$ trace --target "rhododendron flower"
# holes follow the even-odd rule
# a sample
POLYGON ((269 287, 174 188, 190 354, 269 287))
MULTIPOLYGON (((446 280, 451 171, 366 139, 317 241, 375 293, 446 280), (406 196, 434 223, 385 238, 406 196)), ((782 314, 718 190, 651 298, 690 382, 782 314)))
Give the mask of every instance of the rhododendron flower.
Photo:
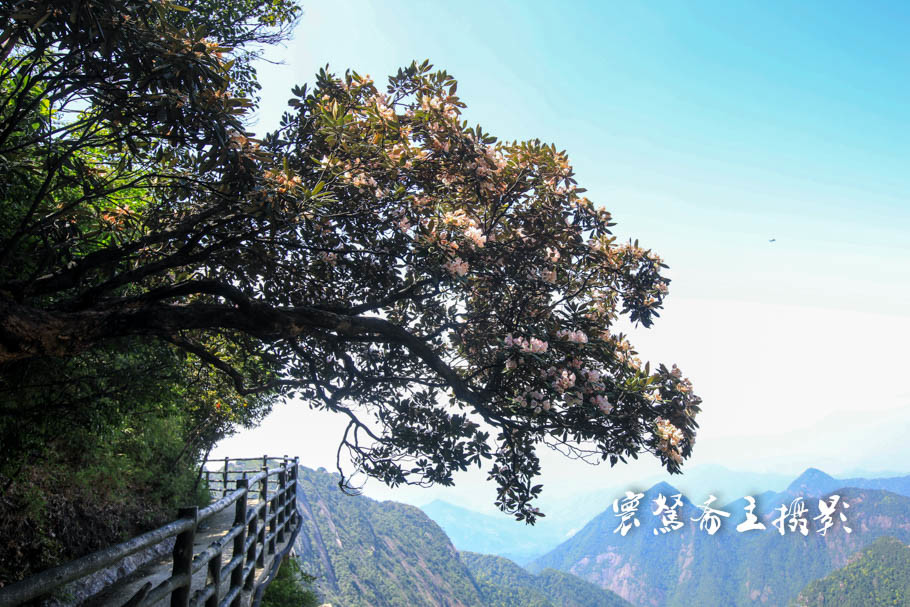
POLYGON ((559 373, 554 383, 554 388, 561 393, 575 386, 576 377, 575 374, 565 369, 559 371, 559 373))
POLYGON ((531 338, 529 343, 522 343, 522 350, 525 352, 538 353, 542 353, 547 351, 548 347, 548 342, 535 338, 531 338))
POLYGON ((670 421, 663 418, 658 418, 656 422, 656 433, 661 440, 662 447, 665 451, 667 447, 676 447, 684 438, 683 433, 674 425, 670 421))
POLYGON ((604 415, 609 414, 613 410, 613 406, 608 399, 601 395, 598 395, 593 398, 593 402, 604 415))
POLYGON ((588 343, 588 339, 586 334, 582 331, 570 331, 563 329, 558 332, 557 336, 570 342, 583 344, 588 343))
POLYGON ((478 227, 469 227, 464 233, 466 238, 474 243, 478 248, 482 248, 486 242, 487 238, 478 227))
POLYGON ((453 275, 462 276, 467 274, 469 267, 468 263, 459 257, 454 258, 442 266, 453 275))

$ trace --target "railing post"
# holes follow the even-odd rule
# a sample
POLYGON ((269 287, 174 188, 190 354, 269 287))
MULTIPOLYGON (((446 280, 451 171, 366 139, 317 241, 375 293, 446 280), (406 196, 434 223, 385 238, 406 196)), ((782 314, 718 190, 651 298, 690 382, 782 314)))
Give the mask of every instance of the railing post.
MULTIPOLYGON (((258 534, 257 529, 258 517, 254 515, 250 517, 247 515, 249 519, 247 526, 247 537, 252 538, 245 556, 245 563, 251 565, 249 574, 244 582, 244 590, 252 590, 255 577, 256 561, 256 549, 258 541, 258 534)), ((244 473, 244 481, 246 484, 248 496, 251 489, 249 483, 246 473, 244 473)))
POLYGON ((297 514, 297 492, 300 487, 300 456, 296 456, 294 459, 294 485, 291 491, 291 517, 294 522, 294 529, 302 522, 297 514))
MULTIPOLYGON (((240 563, 233 570, 231 576, 231 582, 230 586, 232 590, 235 588, 241 589, 244 584, 244 576, 243 572, 246 559, 245 547, 247 524, 247 504, 249 489, 247 478, 237 479, 237 487, 243 489, 243 494, 236 502, 234 526, 241 525, 240 533, 234 538, 232 555, 232 559, 238 556, 241 557, 240 563)), ((240 607, 242 598, 239 592, 231 603, 232 607, 240 607)))
POLYGON ((226 496, 229 491, 228 486, 228 471, 229 457, 225 457, 224 459, 223 482, 223 486, 222 497, 226 496))
MULTIPOLYGON (((283 520, 284 524, 283 527, 287 527, 291 519, 290 511, 291 501, 291 497, 289 491, 290 482, 292 478, 292 472, 290 469, 290 458, 286 453, 284 456, 284 463, 286 476, 282 487, 283 501, 283 507, 282 509, 284 513, 283 520)), ((289 529, 285 529, 285 531, 290 531, 289 529)))
POLYGON ((295 523, 295 528, 300 522, 298 519, 296 502, 297 504, 297 493, 299 485, 299 456, 295 456, 294 461, 292 479, 293 477, 293 482, 291 500, 292 505, 291 508, 291 515, 292 519, 295 523))
POLYGON ((209 496, 211 496, 211 485, 210 474, 211 474, 210 470, 206 469, 205 472, 205 476, 206 488, 209 493, 209 496))
POLYGON ((277 543, 284 543, 284 529, 286 517, 286 499, 287 477, 287 465, 286 460, 282 465, 279 475, 279 489, 277 493, 278 497, 277 524, 277 543))
POLYGON ((173 551, 173 568, 172 573, 174 577, 186 575, 188 579, 186 585, 181 586, 171 593, 171 607, 188 607, 192 584, 192 565, 195 534, 198 521, 198 507, 179 508, 178 513, 178 519, 193 518, 193 524, 189 529, 179 534, 176 539, 173 551))
POLYGON ((284 509, 285 513, 284 519, 287 533, 291 533, 292 529, 293 517, 292 513, 294 496, 292 495, 293 479, 293 471, 289 466, 287 469, 287 474, 286 485, 284 489, 285 501, 284 509))
POLYGON ((211 577, 212 583, 214 589, 212 595, 206 600, 205 607, 218 607, 221 598, 221 594, 220 590, 221 586, 222 559, 223 553, 223 548, 220 552, 208 562, 208 572, 211 577))
POLYGON ((260 493, 260 497, 262 504, 258 541, 262 546, 262 550, 257 561, 257 567, 261 568, 265 566, 265 556, 267 548, 266 537, 267 539, 267 528, 269 507, 268 498, 268 467, 263 468, 265 475, 261 482, 260 493))
POLYGON ((278 500, 278 494, 276 493, 269 498, 269 534, 271 538, 268 543, 268 550, 269 554, 275 554, 276 550, 277 527, 278 523, 278 512, 279 512, 277 504, 278 500))

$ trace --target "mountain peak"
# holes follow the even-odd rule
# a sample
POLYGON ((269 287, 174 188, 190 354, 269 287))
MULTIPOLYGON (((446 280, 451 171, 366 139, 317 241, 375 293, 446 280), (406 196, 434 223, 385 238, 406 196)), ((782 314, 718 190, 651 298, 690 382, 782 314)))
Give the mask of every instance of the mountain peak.
POLYGON ((671 485, 665 481, 660 481, 647 490, 648 495, 660 493, 668 496, 677 494, 682 492, 676 488, 671 485))
POLYGON ((787 491, 793 493, 803 493, 820 494, 837 488, 840 482, 817 468, 809 467, 803 473, 788 486, 787 491))

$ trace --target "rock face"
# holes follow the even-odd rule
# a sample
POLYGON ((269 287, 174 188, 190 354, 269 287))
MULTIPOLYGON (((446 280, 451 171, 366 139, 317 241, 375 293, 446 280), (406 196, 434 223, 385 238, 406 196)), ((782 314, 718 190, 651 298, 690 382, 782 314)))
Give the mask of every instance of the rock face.
POLYGON ((418 508, 394 502, 378 502, 369 498, 345 495, 337 488, 338 476, 302 468, 300 469, 298 497, 304 517, 303 526, 294 547, 304 570, 318 578, 317 586, 325 601, 348 607, 392 607, 402 605, 437 605, 443 607, 482 607, 484 603, 471 575, 444 532, 418 508))
MULTIPOLYGON (((676 531, 660 533, 661 520, 652 514, 658 493, 667 498, 677 492, 670 486, 662 483, 645 492, 638 511, 640 526, 631 528, 623 538, 616 530, 620 521, 611 508, 598 516, 572 538, 528 566, 534 572, 550 567, 571 573, 613 591, 634 604, 651 607, 721 604, 735 606, 784 605, 795 598, 807 583, 845 565, 849 557, 885 534, 910 543, 910 497, 875 489, 840 488, 843 482, 810 468, 782 493, 756 495, 756 512, 766 530, 737 533, 736 526, 745 520, 745 499, 724 506, 714 503, 710 506, 730 513, 714 536, 707 534, 696 521, 702 510, 685 499, 679 518, 685 525, 676 531), (788 532, 782 537, 772 522, 780 515, 774 509, 801 496, 807 508, 808 536, 788 532), (819 497, 836 492, 850 508, 843 510, 852 533, 847 533, 836 514, 833 526, 823 536, 818 532, 819 497)), ((867 481, 870 485, 881 486, 887 483, 867 481)), ((898 489, 905 479, 894 479, 898 489)))
POLYGON ((294 547, 305 571, 317 577, 317 588, 326 602, 347 607, 391 607, 416 606, 453 607, 632 607, 616 595, 567 573, 550 570, 534 576, 510 560, 496 556, 457 552, 441 528, 418 508, 390 501, 380 502, 363 497, 344 495, 337 487, 338 475, 300 468, 298 498, 304 521, 294 547))

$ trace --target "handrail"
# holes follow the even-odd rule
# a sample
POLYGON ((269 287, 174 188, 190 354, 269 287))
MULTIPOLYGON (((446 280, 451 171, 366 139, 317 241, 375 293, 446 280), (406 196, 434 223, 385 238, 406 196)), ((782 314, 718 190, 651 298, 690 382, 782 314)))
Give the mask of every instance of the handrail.
POLYGON ((240 590, 253 590, 255 568, 264 567, 264 553, 274 554, 276 537, 281 544, 286 529, 292 531, 300 524, 300 517, 291 506, 296 499, 299 458, 264 458, 225 458, 225 480, 230 461, 262 461, 266 467, 270 461, 280 461, 282 465, 272 470, 267 468, 255 474, 236 479, 237 488, 228 493, 226 485, 221 491, 224 497, 201 509, 196 507, 181 509, 177 520, 119 544, 106 548, 0 588, 0 607, 14 607, 32 599, 52 593, 64 585, 110 566, 133 554, 176 536, 172 557, 173 574, 154 588, 143 587, 127 604, 134 605, 150 605, 170 595, 172 606, 188 607, 194 605, 240 607, 240 590), (234 504, 235 509, 234 521, 226 536, 212 542, 194 557, 194 538, 200 523, 224 511, 234 504), (209 570, 204 588, 193 589, 192 575, 206 566, 209 570), (230 540, 234 541, 231 561, 222 568, 222 556, 230 540), (248 517, 248 501, 253 487, 258 484, 260 489, 251 495, 260 500, 248 517), (220 596, 222 574, 230 574, 230 584, 225 597, 220 596), (279 476, 274 492, 269 491, 272 476, 279 476), (254 542, 247 544, 247 534, 254 542))

